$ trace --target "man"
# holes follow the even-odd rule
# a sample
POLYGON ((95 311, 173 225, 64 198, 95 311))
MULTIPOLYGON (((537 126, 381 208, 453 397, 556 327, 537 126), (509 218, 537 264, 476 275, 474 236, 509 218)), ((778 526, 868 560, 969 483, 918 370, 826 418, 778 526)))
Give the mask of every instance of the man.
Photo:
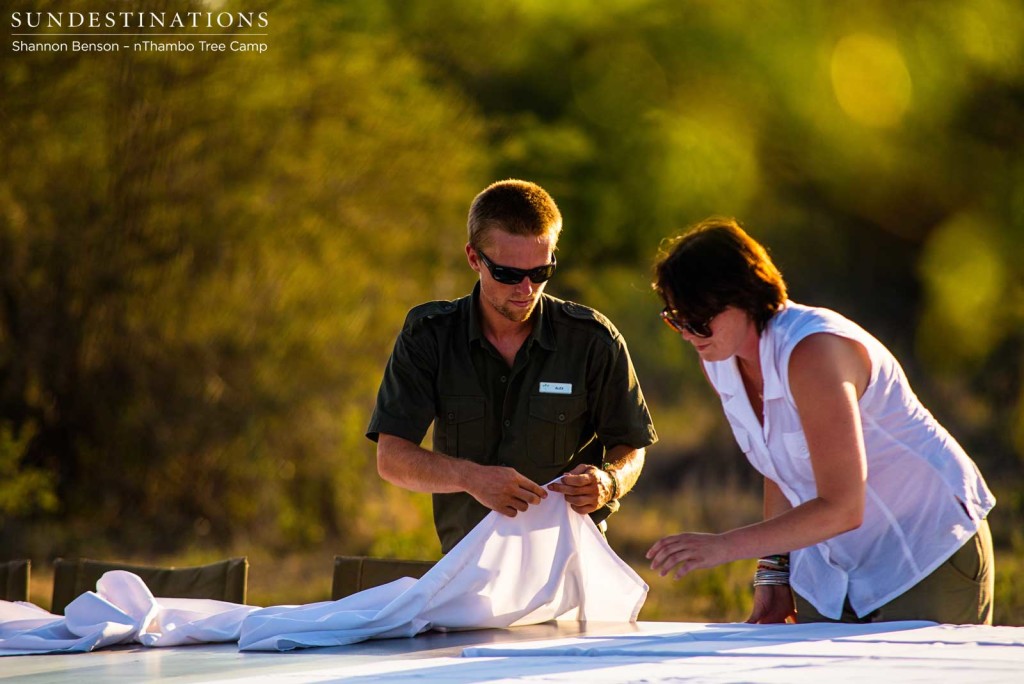
POLYGON ((542 484, 563 476, 548 488, 564 495, 575 511, 601 521, 618 507, 618 499, 632 488, 644 463, 644 449, 657 439, 623 339, 608 319, 592 309, 542 294, 556 267, 555 249, 563 221, 550 195, 533 183, 510 179, 492 184, 475 198, 469 211, 466 257, 480 278, 471 295, 453 301, 431 302, 412 309, 396 342, 381 385, 367 436, 377 442, 378 473, 386 480, 403 488, 433 494, 435 525, 445 554, 492 510, 512 517, 548 496, 542 484), (418 446, 433 421, 433 452, 418 446))

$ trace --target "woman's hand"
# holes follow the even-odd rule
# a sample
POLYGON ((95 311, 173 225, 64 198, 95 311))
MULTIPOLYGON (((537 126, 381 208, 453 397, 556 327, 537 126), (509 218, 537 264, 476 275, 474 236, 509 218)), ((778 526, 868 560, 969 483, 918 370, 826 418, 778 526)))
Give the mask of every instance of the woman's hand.
POLYGON ((794 599, 791 588, 787 585, 765 585, 754 587, 754 603, 752 612, 746 623, 757 624, 792 623, 796 621, 796 611, 794 599))
POLYGON ((679 579, 693 570, 710 568, 733 560, 726 536, 718 534, 694 533, 681 533, 661 539, 650 548, 646 555, 651 561, 651 568, 664 576, 676 567, 674 579, 679 579))

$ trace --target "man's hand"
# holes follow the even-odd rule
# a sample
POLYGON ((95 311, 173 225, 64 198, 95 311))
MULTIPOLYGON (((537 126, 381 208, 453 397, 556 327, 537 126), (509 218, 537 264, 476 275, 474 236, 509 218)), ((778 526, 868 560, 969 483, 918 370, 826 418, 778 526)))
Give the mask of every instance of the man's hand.
POLYGON ((599 508, 612 499, 613 487, 610 474, 590 464, 581 464, 561 477, 559 481, 553 482, 547 486, 550 490, 564 495, 566 500, 575 512, 582 514, 591 513, 599 508))
POLYGON ((483 505, 490 509, 511 517, 546 498, 547 491, 512 468, 501 466, 488 466, 434 452, 430 452, 403 438, 382 433, 379 437, 377 455, 379 474, 387 481, 413 491, 433 493, 467 492, 483 505))
POLYGON ((520 512, 526 511, 529 506, 538 504, 548 495, 545 489, 519 473, 514 468, 499 466, 479 466, 467 486, 466 491, 485 507, 510 517, 514 517, 520 512))

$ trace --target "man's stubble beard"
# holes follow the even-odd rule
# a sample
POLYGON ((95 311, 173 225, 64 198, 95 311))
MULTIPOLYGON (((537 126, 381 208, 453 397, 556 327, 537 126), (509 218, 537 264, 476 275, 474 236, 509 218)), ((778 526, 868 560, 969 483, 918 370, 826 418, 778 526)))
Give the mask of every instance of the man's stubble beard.
POLYGON ((537 303, 536 301, 526 312, 514 310, 505 306, 500 306, 492 304, 498 313, 512 322, 523 323, 529 320, 536 308, 537 303))

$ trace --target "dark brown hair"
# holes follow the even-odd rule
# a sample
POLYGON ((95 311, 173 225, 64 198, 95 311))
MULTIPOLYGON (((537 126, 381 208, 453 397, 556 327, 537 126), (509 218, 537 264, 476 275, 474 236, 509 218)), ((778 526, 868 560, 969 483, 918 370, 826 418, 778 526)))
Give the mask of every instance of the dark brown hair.
POLYGON ((786 285, 780 272, 772 262, 765 248, 746 233, 735 219, 712 217, 693 226, 680 236, 663 242, 655 267, 655 279, 652 285, 668 306, 690 321, 705 321, 731 306, 747 311, 761 332, 787 299, 786 285))
POLYGON ((518 235, 537 236, 550 234, 555 245, 562 227, 562 216, 552 197, 541 187, 531 182, 510 179, 494 183, 478 194, 471 204, 468 217, 468 240, 475 249, 482 246, 488 233, 495 229, 518 235))

